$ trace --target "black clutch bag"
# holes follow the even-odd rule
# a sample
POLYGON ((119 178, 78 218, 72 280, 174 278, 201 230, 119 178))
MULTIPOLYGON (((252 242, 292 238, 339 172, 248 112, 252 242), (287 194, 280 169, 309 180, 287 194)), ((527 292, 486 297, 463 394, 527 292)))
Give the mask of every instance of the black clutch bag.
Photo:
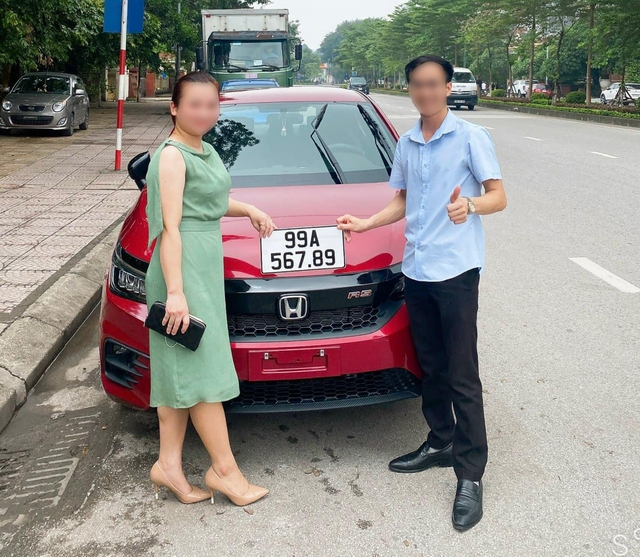
POLYGON ((166 326, 163 326, 162 322, 165 316, 166 310, 166 304, 162 302, 154 302, 150 308, 146 319, 144 325, 148 328, 168 338, 193 351, 197 349, 204 333, 206 326, 204 322, 196 317, 190 315, 190 320, 189 325, 185 333, 181 333, 181 329, 174 335, 167 333, 166 326))

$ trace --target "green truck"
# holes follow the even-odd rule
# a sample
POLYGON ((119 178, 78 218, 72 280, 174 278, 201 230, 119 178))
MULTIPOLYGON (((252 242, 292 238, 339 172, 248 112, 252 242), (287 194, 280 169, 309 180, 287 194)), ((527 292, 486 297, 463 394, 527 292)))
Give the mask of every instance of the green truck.
POLYGON ((277 9, 238 9, 236 10, 201 10, 203 44, 197 49, 196 62, 199 71, 207 71, 221 83, 230 80, 255 79, 275 79, 281 87, 289 87, 293 85, 295 72, 299 70, 302 57, 302 44, 296 44, 294 58, 298 62, 296 70, 292 66, 289 30, 289 10, 277 9))

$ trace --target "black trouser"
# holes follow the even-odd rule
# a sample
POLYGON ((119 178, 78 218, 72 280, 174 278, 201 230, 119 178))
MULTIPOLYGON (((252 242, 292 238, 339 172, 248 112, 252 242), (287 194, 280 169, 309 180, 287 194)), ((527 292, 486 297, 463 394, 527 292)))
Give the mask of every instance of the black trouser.
POLYGON ((458 479, 480 480, 484 471, 488 454, 482 395, 482 386, 479 374, 477 348, 477 324, 479 269, 472 269, 454 278, 440 282, 416 281, 406 277, 405 295, 412 335, 424 377, 422 384, 422 410, 430 430, 427 439, 429 446, 438 449, 443 448, 453 441, 454 470, 458 479), (452 404, 455 411, 455 420, 452 411, 452 404))

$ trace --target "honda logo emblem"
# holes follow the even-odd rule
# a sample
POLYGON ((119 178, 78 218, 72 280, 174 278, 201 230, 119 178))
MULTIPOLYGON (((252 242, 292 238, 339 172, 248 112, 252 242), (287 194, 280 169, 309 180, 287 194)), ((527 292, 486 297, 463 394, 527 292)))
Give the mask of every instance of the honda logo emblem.
POLYGON ((307 296, 299 294, 293 295, 284 295, 279 298, 279 314, 281 319, 285 321, 292 321, 305 319, 308 315, 309 311, 309 305, 307 296))

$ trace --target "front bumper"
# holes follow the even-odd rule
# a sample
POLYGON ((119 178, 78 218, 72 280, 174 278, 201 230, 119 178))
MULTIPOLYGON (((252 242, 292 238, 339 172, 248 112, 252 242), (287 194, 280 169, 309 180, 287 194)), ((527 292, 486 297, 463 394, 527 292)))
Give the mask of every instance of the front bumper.
POLYGON ((58 112, 49 111, 45 112, 30 113, 11 110, 10 112, 0 111, 0 129, 24 129, 33 130, 37 129, 52 130, 64 130, 68 128, 69 121, 69 117, 66 111, 58 112))
MULTIPOLYGON (((241 387, 240 397, 226 403, 227 411, 237 413, 284 412, 358 406, 418 397, 421 373, 412 343, 406 307, 403 303, 399 310, 377 331, 349 336, 323 336, 309 340, 280 340, 231 342, 232 352, 241 387)), ((148 351, 148 333, 143 324, 147 311, 145 304, 128 300, 112 293, 106 281, 103 291, 101 310, 101 337, 100 342, 101 378, 106 394, 124 405, 143 410, 149 408, 150 378, 148 351)))
POLYGON ((474 106, 478 104, 478 99, 477 95, 464 95, 452 93, 448 98, 447 102, 448 106, 474 106))

